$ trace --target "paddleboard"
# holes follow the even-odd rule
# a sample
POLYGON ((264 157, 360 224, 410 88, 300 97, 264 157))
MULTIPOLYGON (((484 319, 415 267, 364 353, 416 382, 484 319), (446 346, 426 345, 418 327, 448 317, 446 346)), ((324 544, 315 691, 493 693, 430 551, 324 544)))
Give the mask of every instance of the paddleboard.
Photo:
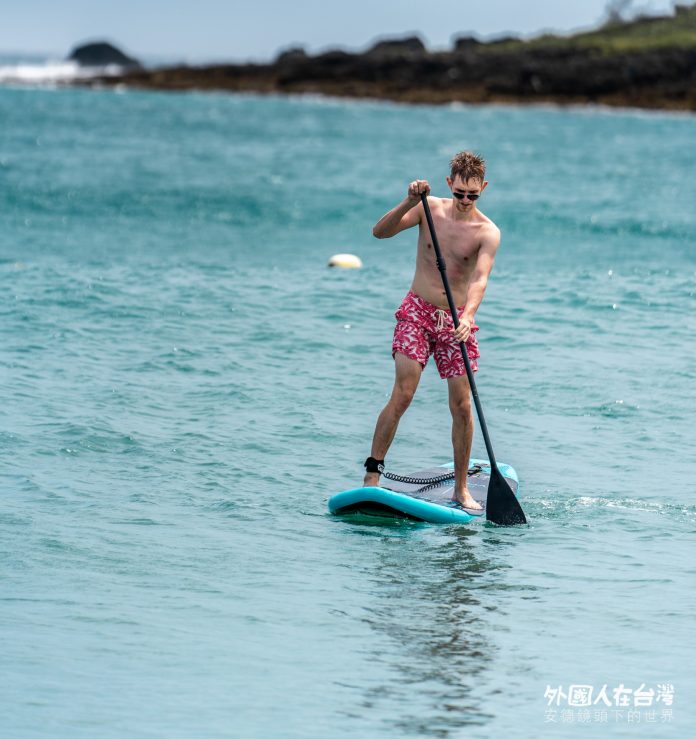
MULTIPOLYGON (((361 487, 337 493, 331 496, 328 502, 329 511, 336 515, 363 515, 377 517, 397 518, 434 523, 466 523, 477 520, 484 521, 485 515, 470 514, 452 501, 455 480, 451 479, 434 486, 392 481, 382 476, 379 487, 361 487)), ((485 507, 490 476, 489 460, 471 459, 468 486, 473 498, 485 507)), ((417 471, 404 476, 419 478, 429 478, 453 470, 453 463, 417 471)), ((498 463, 498 467, 517 496, 519 484, 517 473, 510 465, 498 463)))

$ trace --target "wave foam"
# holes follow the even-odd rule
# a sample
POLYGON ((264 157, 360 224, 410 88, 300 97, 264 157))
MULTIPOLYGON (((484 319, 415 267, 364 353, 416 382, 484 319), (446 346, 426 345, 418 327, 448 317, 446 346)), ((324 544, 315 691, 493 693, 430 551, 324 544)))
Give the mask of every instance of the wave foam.
POLYGON ((41 85, 62 83, 96 76, 117 75, 124 71, 120 65, 110 65, 98 67, 84 67, 73 61, 48 61, 43 63, 21 63, 0 65, 0 84, 20 84, 41 85))

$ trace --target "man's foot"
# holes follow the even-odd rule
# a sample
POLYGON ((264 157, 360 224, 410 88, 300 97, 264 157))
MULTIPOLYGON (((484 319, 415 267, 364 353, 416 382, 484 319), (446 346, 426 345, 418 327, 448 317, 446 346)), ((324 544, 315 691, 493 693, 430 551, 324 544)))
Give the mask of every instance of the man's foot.
POLYGON ((471 495, 466 489, 464 492, 459 494, 455 493, 453 501, 463 508, 476 512, 482 512, 484 509, 471 495))
POLYGON ((363 487, 379 487, 379 483, 380 475, 379 473, 366 473, 363 483, 363 487))

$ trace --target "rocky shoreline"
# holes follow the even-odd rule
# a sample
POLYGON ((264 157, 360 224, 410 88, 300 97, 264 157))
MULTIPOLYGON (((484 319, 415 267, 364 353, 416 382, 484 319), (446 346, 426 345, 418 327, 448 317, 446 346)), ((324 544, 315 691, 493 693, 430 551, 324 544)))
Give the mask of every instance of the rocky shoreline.
MULTIPOLYGON (((608 36, 599 32, 568 37, 544 37, 529 41, 506 39, 485 43, 472 38, 459 38, 450 51, 429 52, 417 37, 378 43, 366 52, 357 54, 338 50, 310 56, 301 49, 290 49, 268 64, 223 64, 207 66, 180 66, 148 70, 135 70, 116 76, 98 78, 82 84, 103 85, 124 85, 145 89, 170 90, 214 90, 283 94, 309 93, 343 97, 382 99, 410 103, 480 103, 497 102, 524 103, 591 104, 696 111, 696 44, 634 44, 615 44, 616 34, 608 36)), ((654 20, 643 19, 622 25, 622 31, 643 32, 654 20)), ((690 7, 679 10, 677 19, 693 24, 696 36, 696 8, 690 7)))

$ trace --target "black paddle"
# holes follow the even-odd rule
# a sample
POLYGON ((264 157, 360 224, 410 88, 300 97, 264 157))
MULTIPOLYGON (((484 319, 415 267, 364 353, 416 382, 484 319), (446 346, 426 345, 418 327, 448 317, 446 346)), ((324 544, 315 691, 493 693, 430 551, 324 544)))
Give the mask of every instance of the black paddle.
MULTIPOLYGON (((527 523, 524 513, 515 495, 497 466, 479 398, 473 373, 464 342, 459 342, 472 394, 484 439, 487 452, 491 467, 491 472, 488 488, 486 508, 486 519, 500 525, 514 525, 527 523)), ((437 265, 441 275, 455 329, 459 326, 459 321, 457 311, 446 274, 446 266, 441 253, 426 194, 421 192, 421 197, 436 256, 437 265)))

